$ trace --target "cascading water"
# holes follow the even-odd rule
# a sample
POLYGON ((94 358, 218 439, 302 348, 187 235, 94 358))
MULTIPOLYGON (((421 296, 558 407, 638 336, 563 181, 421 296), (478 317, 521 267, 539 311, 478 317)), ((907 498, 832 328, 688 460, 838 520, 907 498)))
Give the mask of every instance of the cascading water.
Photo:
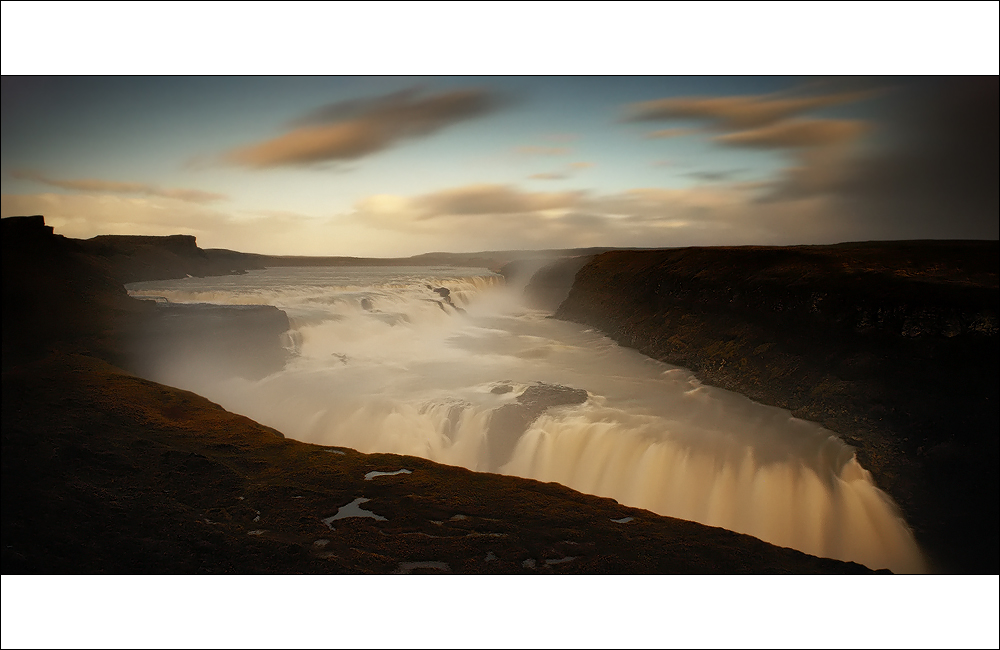
POLYGON ((162 364, 151 378, 194 391, 299 440, 375 452, 410 454, 444 463, 550 481, 655 512, 747 533, 772 543, 819 555, 907 573, 924 571, 923 558, 896 506, 858 463, 851 448, 830 431, 734 393, 700 384, 691 372, 649 359, 581 326, 549 318, 547 313, 524 307, 517 291, 503 285, 502 278, 481 269, 372 267, 275 268, 245 275, 132 284, 128 290, 136 297, 223 304, 272 304, 286 311, 292 326, 288 344, 295 354, 283 370, 258 381, 213 379, 189 361, 162 364), (494 410, 517 403, 520 393, 539 382, 587 390, 586 402, 549 408, 512 439, 509 457, 491 459, 487 452, 494 410))

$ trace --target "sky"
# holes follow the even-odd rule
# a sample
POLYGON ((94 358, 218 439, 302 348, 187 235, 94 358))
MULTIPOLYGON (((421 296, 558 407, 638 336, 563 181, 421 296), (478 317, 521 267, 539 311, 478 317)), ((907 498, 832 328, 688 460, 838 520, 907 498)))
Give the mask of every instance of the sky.
MULTIPOLYGON (((288 255, 406 256, 434 251, 462 252, 602 246, 623 247, 820 244, 869 239, 998 239, 998 80, 997 76, 655 75, 604 74, 257 76, 19 74, 16 66, 2 78, 1 216, 40 214, 61 234, 82 239, 101 234, 194 234, 202 247, 288 255)), ((422 70, 449 68, 423 64, 422 70)))

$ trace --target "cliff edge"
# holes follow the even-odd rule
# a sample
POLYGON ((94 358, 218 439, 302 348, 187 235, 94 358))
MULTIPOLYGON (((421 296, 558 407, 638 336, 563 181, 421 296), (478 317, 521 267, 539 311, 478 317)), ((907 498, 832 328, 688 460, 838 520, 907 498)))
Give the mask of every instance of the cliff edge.
POLYGON ((747 395, 760 402, 791 410, 795 416, 822 423, 856 448, 859 460, 901 507, 918 540, 939 571, 966 573, 997 573, 998 565, 998 332, 998 243, 973 241, 877 242, 825 246, 706 248, 609 252, 594 257, 577 272, 568 296, 555 313, 556 317, 597 327, 614 340, 664 362, 692 369, 707 383, 747 395))

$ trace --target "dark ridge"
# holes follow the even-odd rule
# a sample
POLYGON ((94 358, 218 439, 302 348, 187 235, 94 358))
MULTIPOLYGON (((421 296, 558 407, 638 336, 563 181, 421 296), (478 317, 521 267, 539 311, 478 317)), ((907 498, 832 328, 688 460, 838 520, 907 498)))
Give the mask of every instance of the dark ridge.
POLYGON ((197 246, 195 237, 190 235, 143 236, 105 235, 81 241, 83 250, 96 258, 104 260, 113 277, 123 284, 143 281, 176 279, 192 276, 196 277, 241 274, 248 270, 265 268, 250 257, 231 251, 204 251, 197 246))

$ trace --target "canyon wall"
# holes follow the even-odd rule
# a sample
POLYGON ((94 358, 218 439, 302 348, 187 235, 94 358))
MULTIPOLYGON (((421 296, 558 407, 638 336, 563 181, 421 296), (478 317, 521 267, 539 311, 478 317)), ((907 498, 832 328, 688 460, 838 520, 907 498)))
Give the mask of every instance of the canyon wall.
POLYGON ((549 300, 568 271, 578 268, 568 294, 554 316, 597 328, 618 342, 665 362, 694 370, 703 381, 791 411, 795 416, 819 422, 856 447, 859 460, 898 503, 936 569, 947 572, 996 573, 998 569, 998 242, 926 242, 875 242, 829 246, 705 248, 609 252, 593 257, 581 269, 579 259, 563 260, 537 273, 525 290, 539 302, 549 300))

